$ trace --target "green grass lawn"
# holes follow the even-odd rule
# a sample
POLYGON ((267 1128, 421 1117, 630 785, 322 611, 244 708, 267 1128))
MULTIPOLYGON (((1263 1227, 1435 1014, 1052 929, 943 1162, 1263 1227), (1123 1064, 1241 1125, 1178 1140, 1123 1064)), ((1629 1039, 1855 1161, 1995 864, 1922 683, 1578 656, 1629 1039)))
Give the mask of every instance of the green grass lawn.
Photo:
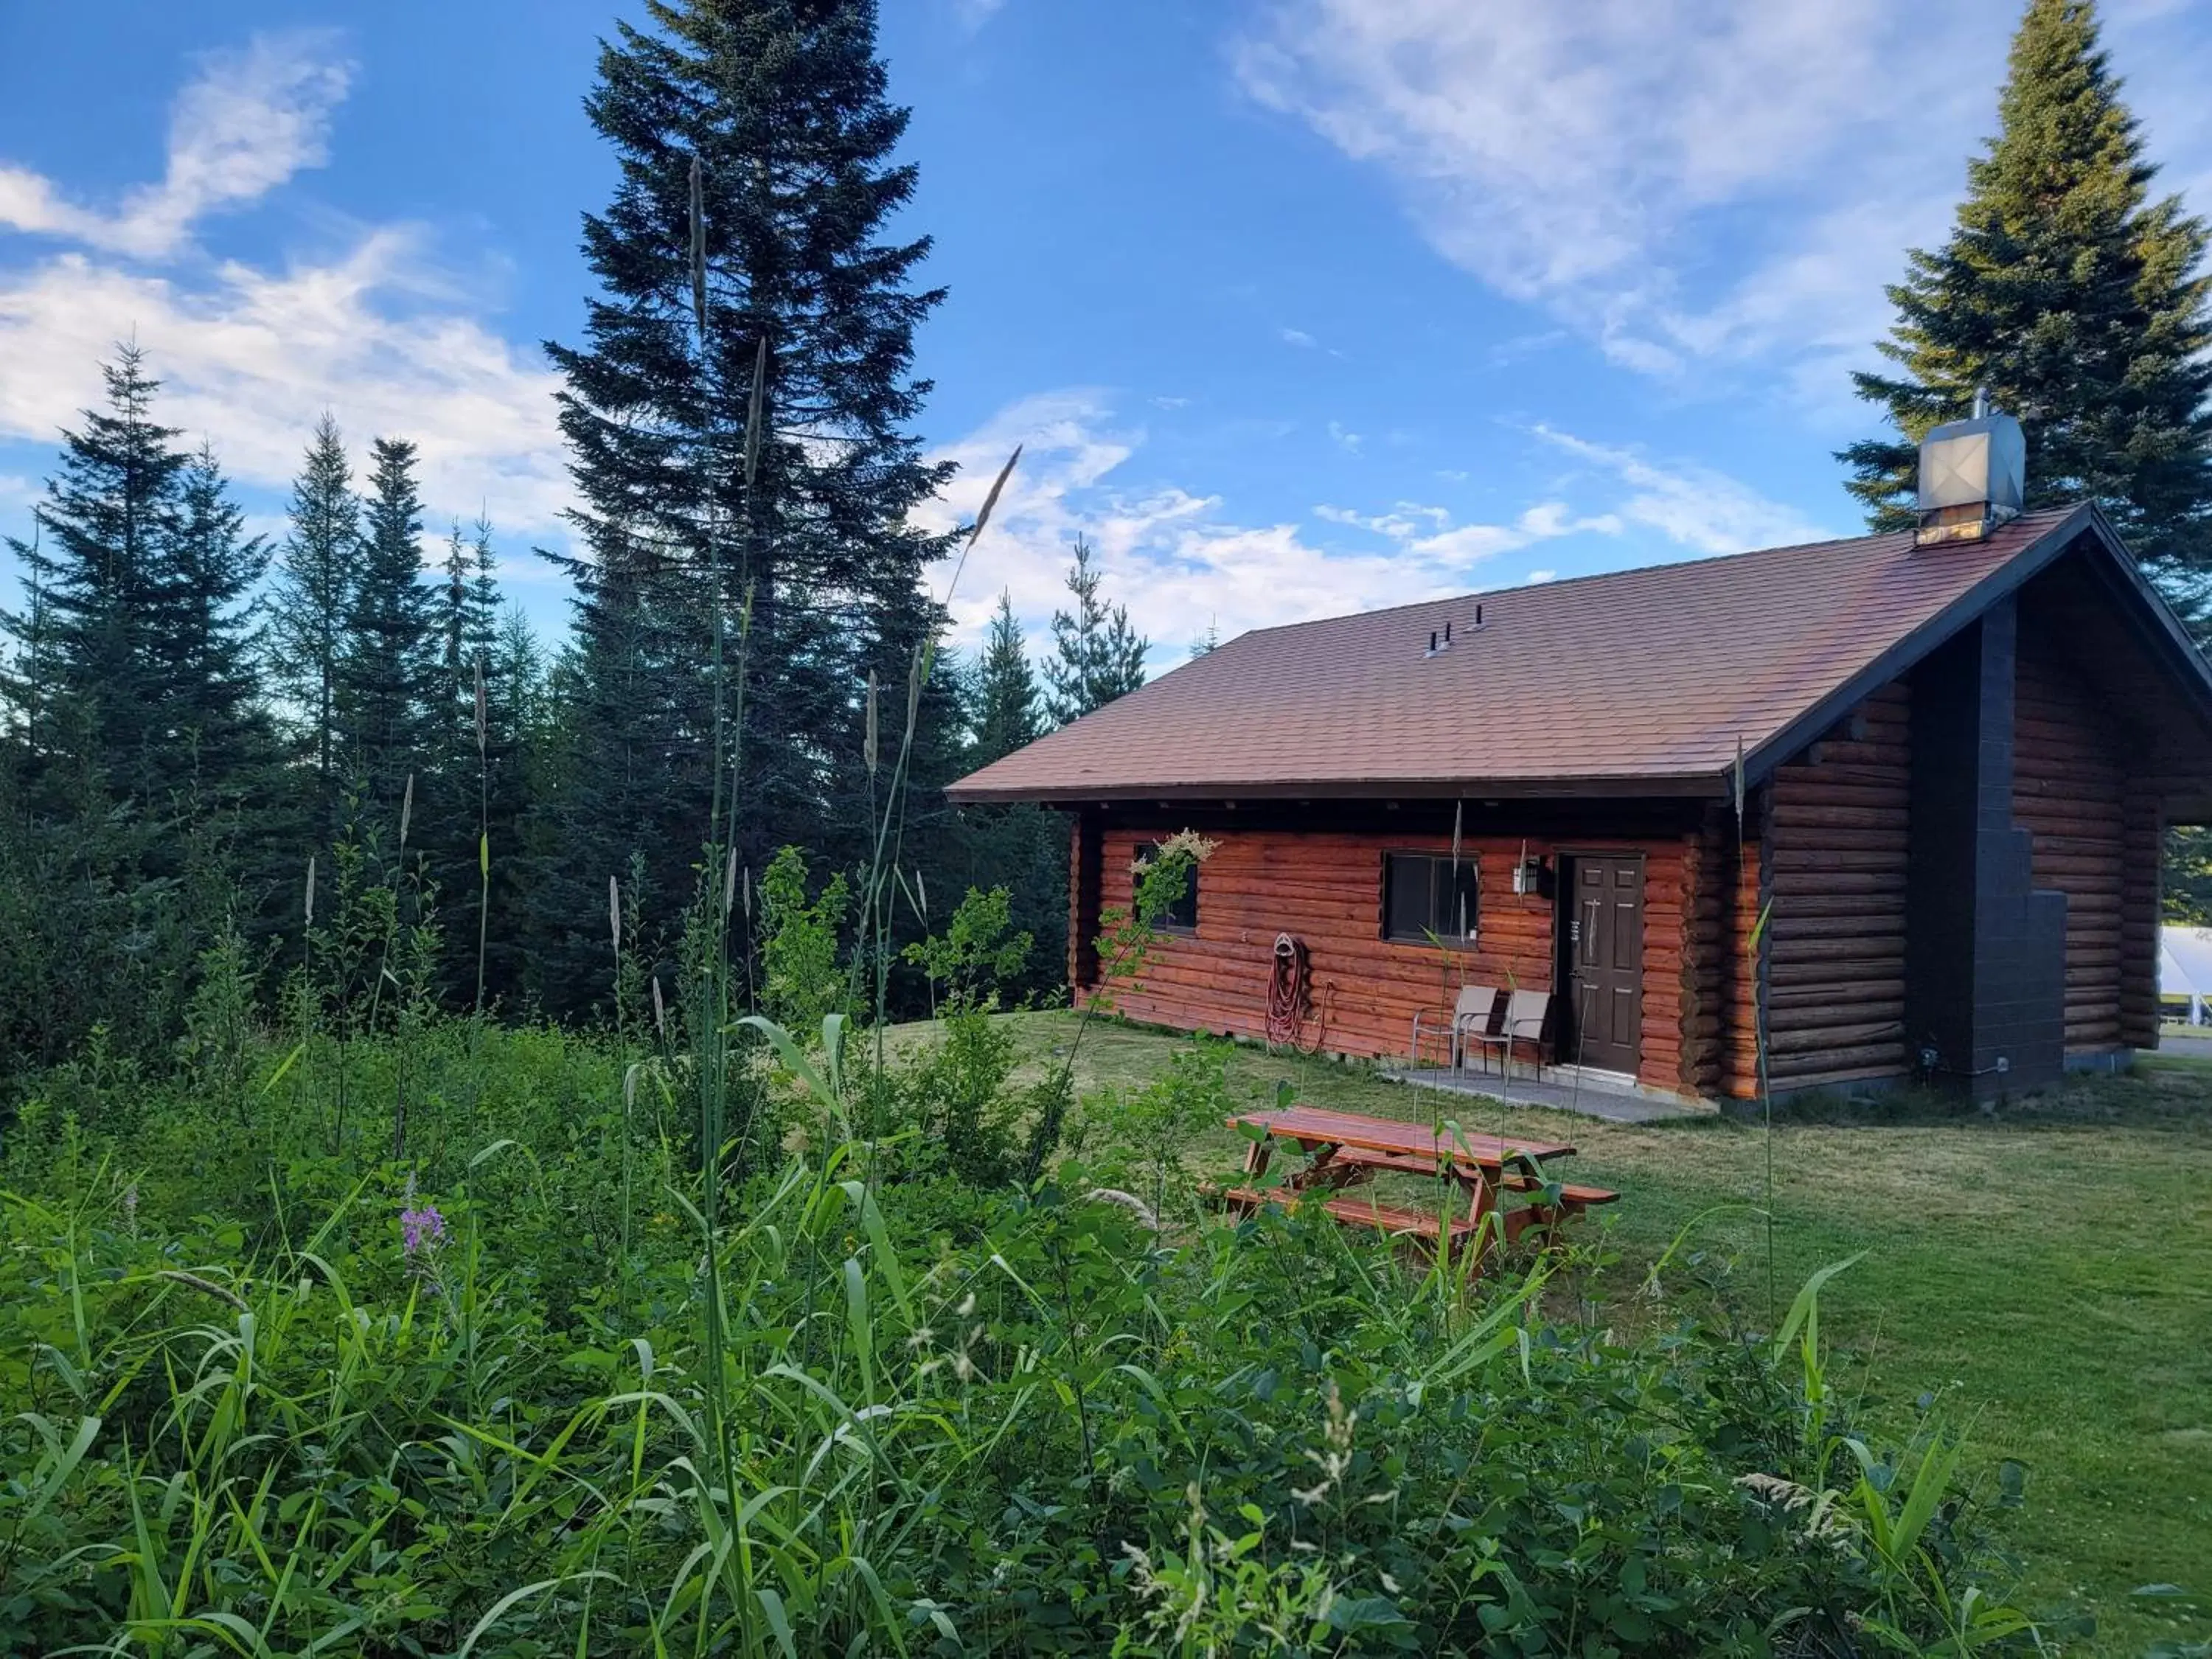
MULTIPOLYGON (((2029 1468, 2027 1507, 2007 1519, 2007 1539, 2028 1559, 2031 1606, 2086 1603, 2098 1618, 2097 1638, 2070 1650, 2136 1655, 2158 1638, 2212 1634, 2212 1061, 2165 1059, 1985 1115, 1911 1098, 1777 1125, 1773 1131, 1708 1116, 1638 1127, 1418 1090, 1383 1081, 1366 1066, 1240 1049, 1229 1076, 1240 1097, 1267 1104, 1285 1077, 1310 1104, 1425 1121, 1443 1109, 1471 1129, 1512 1130, 1575 1143, 1571 1176, 1623 1191, 1607 1221, 1619 1258, 1596 1289, 1612 1318, 1639 1317, 1635 1290, 1680 1233, 1735 1258, 1734 1291, 1755 1317, 1765 1314, 1767 1279, 1762 1206, 1772 1156, 1774 1277, 1783 1304, 1817 1267, 1866 1252, 1823 1297, 1823 1324, 1865 1409, 1892 1427, 1909 1423, 1923 1395, 1970 1435, 1970 1460, 1986 1471, 2011 1456, 2029 1468), (2183 1585, 2192 1601, 2133 1596, 2138 1586, 2183 1585)), ((1179 1039, 1155 1031, 1094 1021, 1078 1054, 1078 1086, 1087 1092, 1147 1080, 1179 1039)), ((1065 1052, 1077 1020, 1054 1013, 1012 1016, 1032 1064, 1065 1052)), ((1225 1166, 1242 1146, 1229 1133, 1191 1152, 1193 1175, 1225 1166)))

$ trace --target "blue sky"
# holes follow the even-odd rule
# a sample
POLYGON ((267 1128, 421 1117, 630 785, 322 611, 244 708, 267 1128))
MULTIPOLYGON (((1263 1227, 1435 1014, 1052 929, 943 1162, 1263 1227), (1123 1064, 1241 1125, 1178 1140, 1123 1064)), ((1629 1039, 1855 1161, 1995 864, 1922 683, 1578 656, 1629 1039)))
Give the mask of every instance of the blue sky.
MULTIPOLYGON (((1164 667, 1199 634, 1851 530, 1831 450, 1869 427, 1844 377, 1870 357, 1905 246, 1943 234, 1970 150, 1990 127, 2015 5, 1875 0, 1600 0, 1572 6, 1437 0, 887 0, 882 41, 922 179, 910 226, 937 239, 928 276, 951 293, 920 340, 921 370, 936 381, 921 435, 967 469, 935 516, 967 513, 1014 441, 1030 446, 1015 487, 954 598, 966 632, 1005 586, 1034 625, 1050 614, 1071 536, 1089 534, 1164 667)), ((60 425, 94 396, 98 356, 133 332, 168 386, 167 418, 214 441, 261 526, 280 531, 283 488, 315 416, 330 408, 358 449, 386 432, 417 439, 434 518, 490 517, 514 592, 549 629, 562 625, 563 585, 526 549, 561 544, 566 486, 540 340, 575 337, 587 278, 576 252, 578 214, 605 201, 612 168, 580 112, 610 0, 383 0, 377 7, 244 0, 65 6, 0 3, 0 529, 23 534, 60 425)), ((2212 210, 2212 20, 2178 0, 2106 0, 2107 38, 2170 186, 2212 210)))

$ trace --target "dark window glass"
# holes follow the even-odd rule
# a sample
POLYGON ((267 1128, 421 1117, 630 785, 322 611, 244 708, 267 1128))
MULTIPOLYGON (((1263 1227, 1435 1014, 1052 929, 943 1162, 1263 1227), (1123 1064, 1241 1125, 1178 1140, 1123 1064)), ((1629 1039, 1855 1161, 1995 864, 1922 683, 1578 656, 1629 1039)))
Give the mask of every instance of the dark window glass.
MULTIPOLYGON (((1162 931, 1195 932, 1198 923, 1198 889, 1200 867, 1194 860, 1186 862, 1182 891, 1155 924, 1162 931)), ((1159 856, 1159 845, 1155 842, 1139 843, 1137 851, 1137 863, 1146 866, 1155 863, 1159 856)))
POLYGON ((1415 942, 1471 943, 1477 930, 1477 884, 1474 861, 1429 854, 1385 854, 1384 934, 1388 939, 1415 942))

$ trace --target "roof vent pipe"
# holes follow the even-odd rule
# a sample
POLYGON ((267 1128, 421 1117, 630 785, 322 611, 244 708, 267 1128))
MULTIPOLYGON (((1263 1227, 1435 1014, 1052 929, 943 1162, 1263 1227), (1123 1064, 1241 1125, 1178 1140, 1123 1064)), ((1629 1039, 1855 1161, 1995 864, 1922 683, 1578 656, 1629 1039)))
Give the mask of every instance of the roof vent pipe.
POLYGON ((1977 390, 1971 417, 1936 426, 1927 434, 1919 449, 1917 501, 1919 519, 1914 543, 1918 546, 1984 539, 1995 527, 2018 515, 2024 507, 2026 446, 2023 430, 2014 416, 1991 410, 1986 388, 1977 390))

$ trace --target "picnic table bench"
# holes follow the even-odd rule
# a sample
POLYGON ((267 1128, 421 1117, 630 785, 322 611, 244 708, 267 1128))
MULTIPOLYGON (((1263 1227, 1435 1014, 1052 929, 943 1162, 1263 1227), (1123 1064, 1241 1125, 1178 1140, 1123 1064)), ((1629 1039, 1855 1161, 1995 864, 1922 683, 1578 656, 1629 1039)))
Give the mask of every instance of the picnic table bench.
POLYGON ((1477 1264, 1490 1244, 1485 1224, 1493 1211, 1500 1214, 1493 1226, 1510 1247, 1533 1228, 1550 1241, 1566 1220, 1592 1207, 1618 1201, 1619 1193, 1589 1186, 1554 1185, 1542 1168, 1545 1160, 1574 1155, 1572 1145, 1437 1129, 1423 1125, 1295 1105, 1237 1115, 1228 1120, 1230 1127, 1265 1131, 1246 1150, 1245 1173, 1255 1182, 1266 1173, 1277 1141, 1293 1143, 1308 1153, 1310 1162, 1275 1187, 1241 1186, 1220 1191, 1222 1200, 1249 1211, 1271 1202, 1291 1208, 1318 1197, 1328 1214, 1342 1224, 1370 1226, 1390 1236, 1453 1249, 1471 1240, 1477 1264), (1413 1174, 1452 1182, 1466 1195, 1464 1206, 1431 1211, 1383 1205, 1370 1194, 1352 1196, 1345 1189, 1370 1182, 1379 1173, 1413 1174), (1528 1203, 1501 1211, 1500 1198, 1504 1193, 1534 1195, 1528 1203))

